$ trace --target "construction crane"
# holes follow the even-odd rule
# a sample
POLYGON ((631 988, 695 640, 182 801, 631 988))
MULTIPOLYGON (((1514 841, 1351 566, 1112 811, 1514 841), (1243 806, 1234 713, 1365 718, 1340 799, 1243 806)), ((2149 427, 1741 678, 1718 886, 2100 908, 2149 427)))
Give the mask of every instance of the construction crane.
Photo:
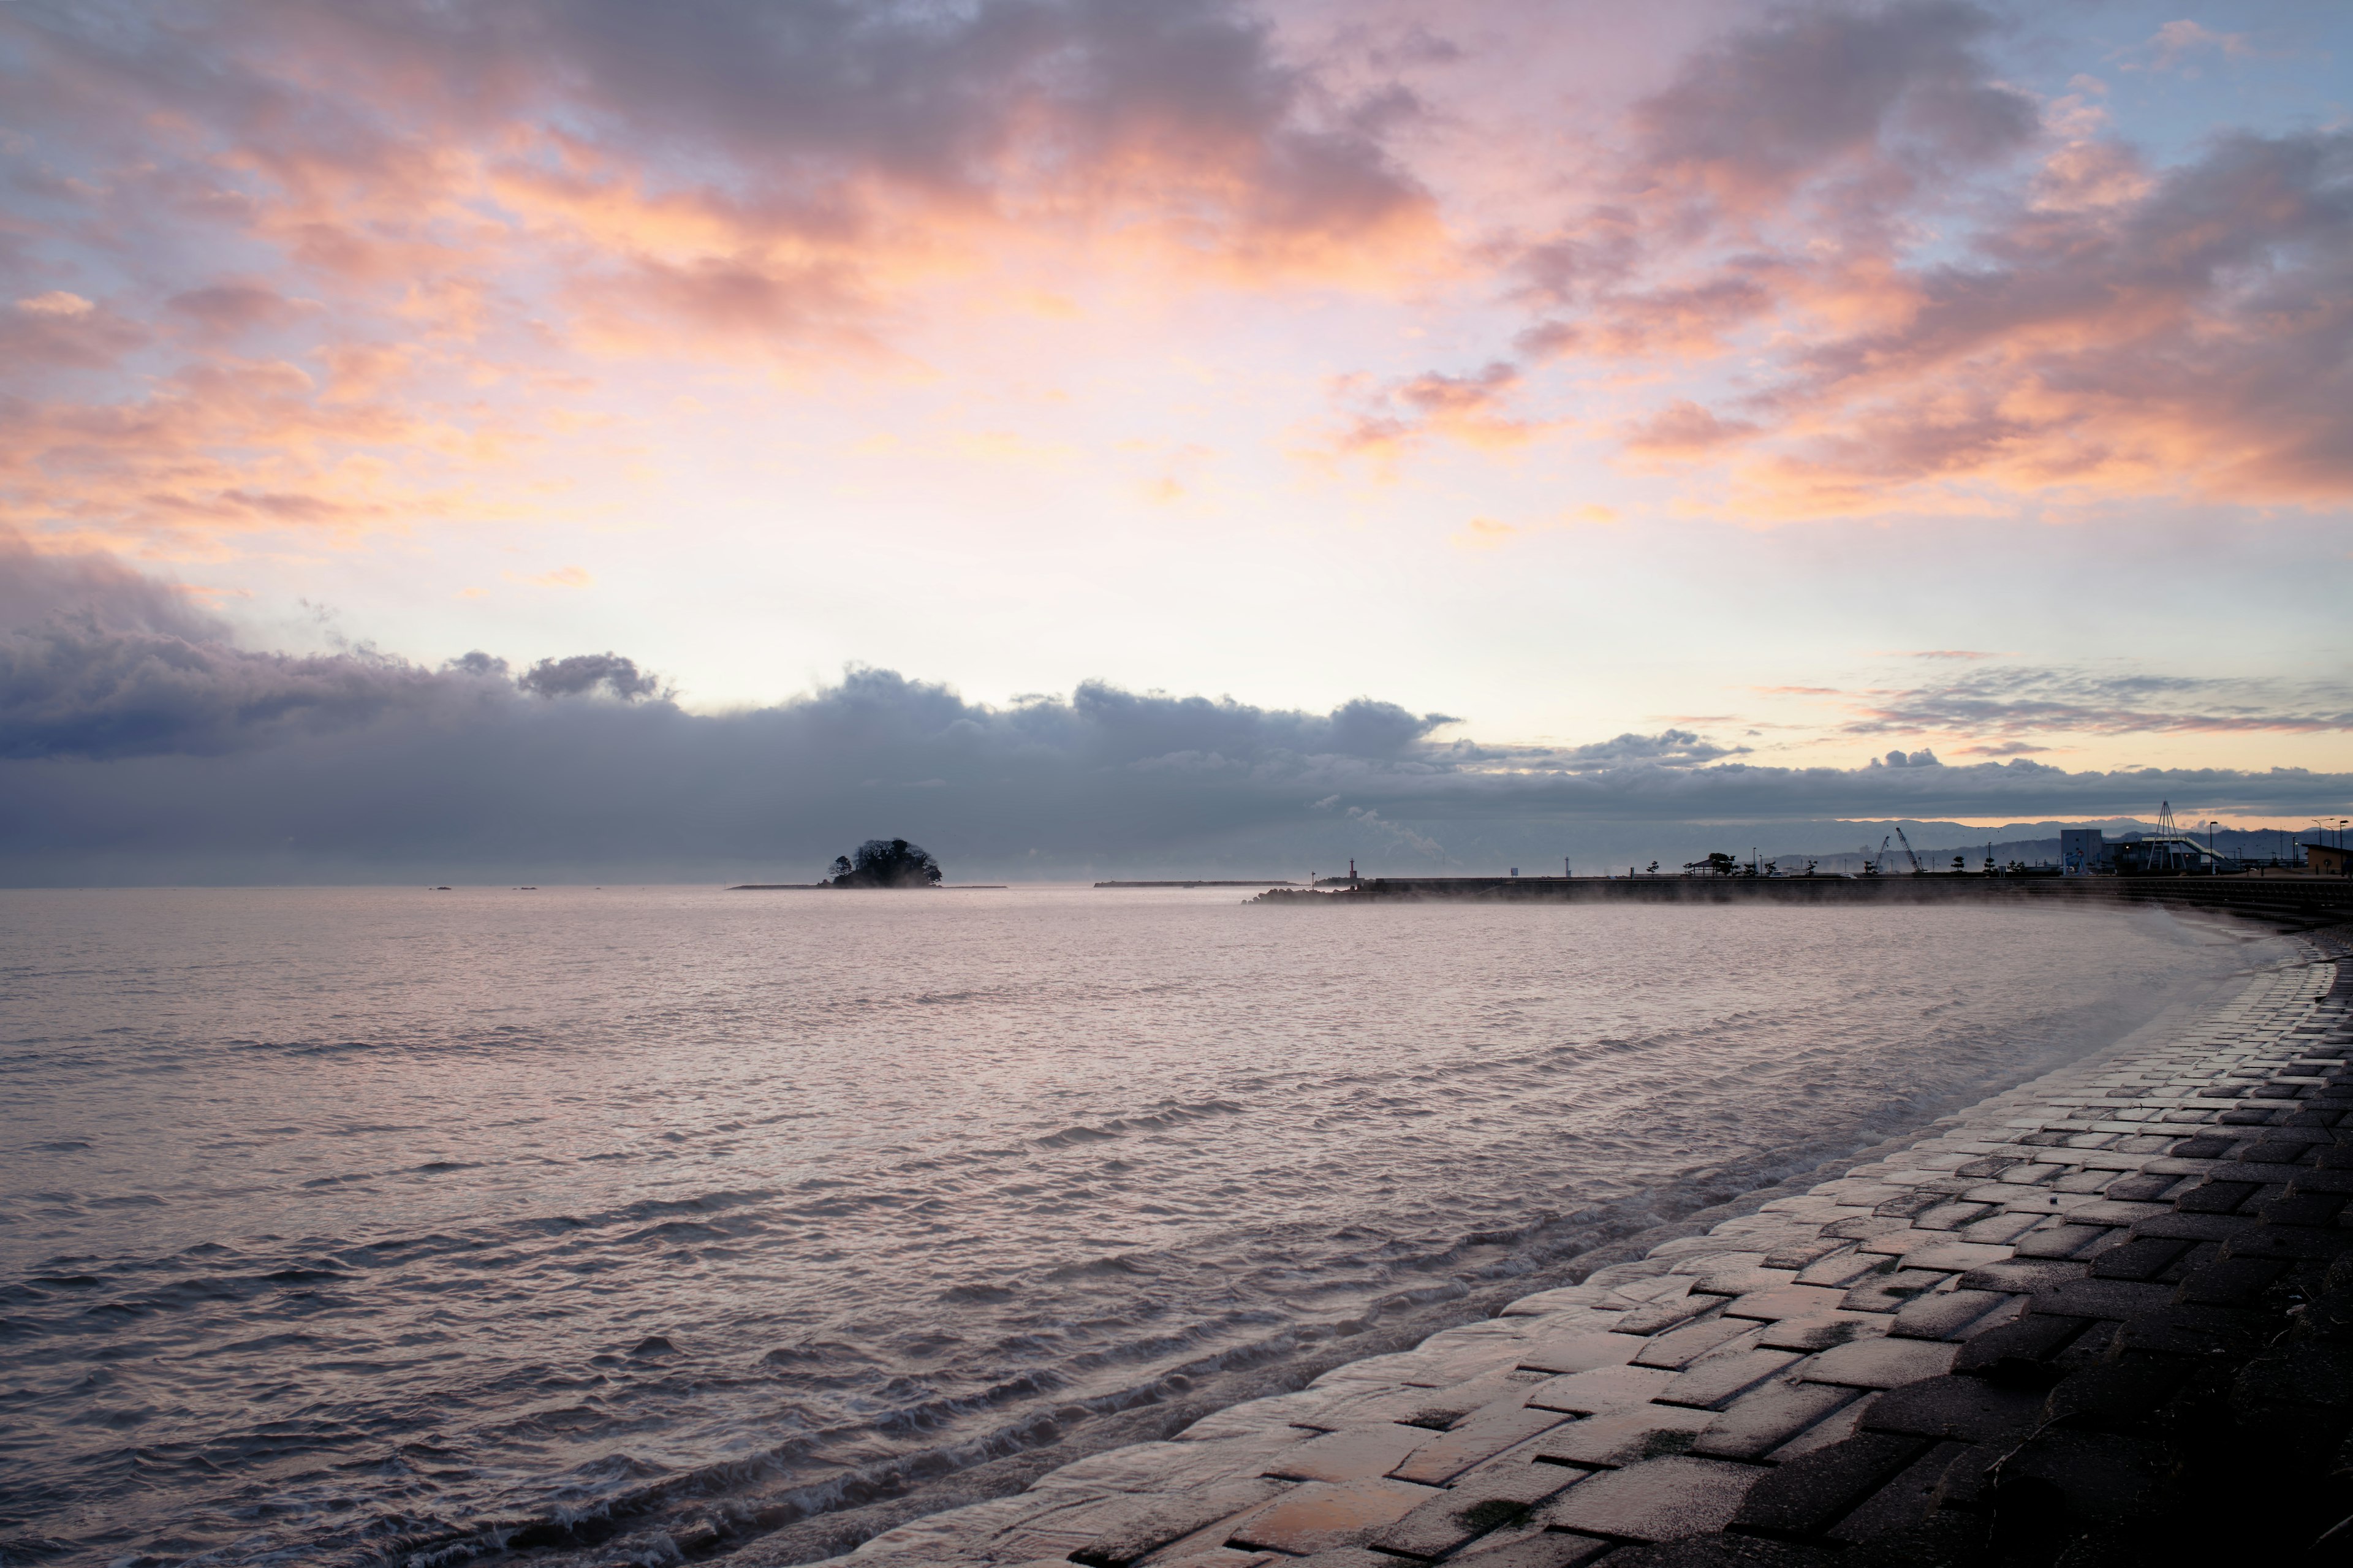
POLYGON ((1901 845, 1909 862, 1914 875, 1925 874, 1924 868, 1916 854, 1909 844, 1903 829, 1898 825, 1894 837, 1901 845))

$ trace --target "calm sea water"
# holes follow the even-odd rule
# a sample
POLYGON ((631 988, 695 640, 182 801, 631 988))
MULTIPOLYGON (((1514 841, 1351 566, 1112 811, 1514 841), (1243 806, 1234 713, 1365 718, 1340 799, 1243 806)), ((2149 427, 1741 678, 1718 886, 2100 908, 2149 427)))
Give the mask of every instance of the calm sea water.
POLYGON ((1930 908, 1246 907, 1232 892, 1042 889, 922 894, 369 889, 0 892, 0 1559, 32 1562, 455 1562, 509 1544, 567 1561, 607 1527, 632 1550, 703 1521, 748 1530, 854 1508, 939 1506, 977 1462, 1118 1438, 1120 1416, 1369 1342, 1367 1323, 1434 1324, 1485 1283, 1546 1283, 1580 1247, 1848 1152, 2114 1038, 2263 955, 2237 934, 2152 913, 1930 908))

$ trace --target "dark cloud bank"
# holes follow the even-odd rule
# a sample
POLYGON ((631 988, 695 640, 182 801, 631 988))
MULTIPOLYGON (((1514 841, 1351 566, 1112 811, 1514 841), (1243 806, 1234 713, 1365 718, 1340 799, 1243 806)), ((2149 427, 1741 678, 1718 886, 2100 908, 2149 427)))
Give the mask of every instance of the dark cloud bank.
POLYGON ((990 708, 888 670, 854 669, 818 692, 748 711, 691 714, 628 658, 607 653, 543 661, 522 671, 478 653, 432 669, 362 649, 309 658, 246 650, 173 593, 101 559, 60 560, 0 548, 0 880, 15 883, 487 879, 813 879, 845 843, 897 833, 932 847, 955 877, 1070 877, 1150 871, 1293 875, 1356 858, 1371 870, 1542 868, 1574 856, 1585 869, 1732 846, 1831 848, 1852 840, 1852 819, 2096 816, 2147 812, 2161 795, 2201 810, 2341 811, 2353 778, 2294 772, 2071 773, 2029 762, 1803 769, 1760 766, 1683 730, 1564 749, 1494 748, 1440 736, 1452 721, 1366 699, 1318 714, 1083 684, 1070 695, 990 708))

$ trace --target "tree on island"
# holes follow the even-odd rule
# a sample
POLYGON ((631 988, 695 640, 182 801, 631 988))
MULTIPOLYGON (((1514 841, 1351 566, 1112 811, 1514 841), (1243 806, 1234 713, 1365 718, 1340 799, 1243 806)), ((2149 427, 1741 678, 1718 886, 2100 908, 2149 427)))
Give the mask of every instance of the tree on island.
POLYGON ((936 860, 926 850, 901 837, 886 841, 873 838, 859 846, 852 857, 837 857, 823 886, 853 888, 912 888, 937 886, 944 875, 936 860))

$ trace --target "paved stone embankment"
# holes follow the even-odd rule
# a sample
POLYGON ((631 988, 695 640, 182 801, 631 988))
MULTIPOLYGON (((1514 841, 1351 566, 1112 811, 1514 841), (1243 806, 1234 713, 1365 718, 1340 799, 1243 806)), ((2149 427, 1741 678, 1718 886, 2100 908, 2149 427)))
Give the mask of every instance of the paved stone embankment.
POLYGON ((1983 1104, 1900 1154, 1479 1321, 1438 1333, 1412 1351, 1339 1367, 1302 1391, 1225 1409, 1163 1441, 1104 1452, 1052 1473, 1022 1494, 918 1520, 870 1542, 849 1560, 859 1566, 1083 1563, 1101 1568, 1399 1568, 1436 1562, 1481 1568, 1757 1564, 2353 1562, 2353 966, 2342 931, 2312 936, 2309 962, 2268 972, 2192 1031, 2051 1076, 1983 1104))

